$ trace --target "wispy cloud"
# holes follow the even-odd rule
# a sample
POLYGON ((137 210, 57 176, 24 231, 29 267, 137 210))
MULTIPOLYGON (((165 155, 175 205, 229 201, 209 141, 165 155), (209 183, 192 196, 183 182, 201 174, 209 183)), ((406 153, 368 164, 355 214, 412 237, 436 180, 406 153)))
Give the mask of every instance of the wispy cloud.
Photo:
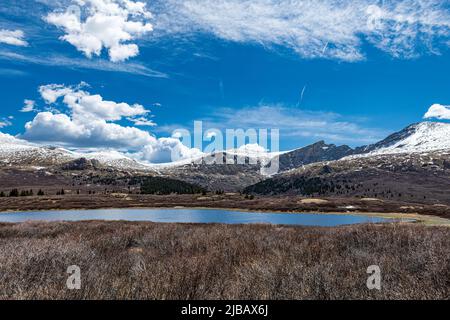
POLYGON ((7 127, 12 125, 11 118, 0 118, 0 129, 7 127))
POLYGON ((48 66, 54 66, 65 67, 75 69, 86 69, 113 72, 120 72, 134 74, 148 77, 165 78, 169 77, 165 73, 153 70, 141 64, 135 63, 113 63, 107 60, 100 59, 90 60, 79 58, 73 58, 60 55, 41 56, 39 55, 26 55, 9 51, 0 51, 0 60, 4 60, 23 63, 27 63, 48 66))
POLYGON ((23 31, 21 30, 12 30, 0 29, 0 43, 2 43, 15 46, 27 46, 28 44, 24 39, 25 36, 23 31))
POLYGON ((25 99, 24 101, 24 105, 20 111, 20 112, 25 113, 27 113, 37 111, 35 108, 36 104, 37 103, 33 100, 25 99))
POLYGON ((264 105, 260 106, 245 108, 234 112, 224 109, 218 111, 215 115, 218 119, 229 127, 258 128, 276 128, 280 129, 282 137, 307 137, 317 139, 324 139, 331 142, 355 144, 359 144, 370 143, 378 140, 386 134, 382 130, 374 128, 367 128, 356 122, 351 122, 341 115, 333 112, 304 110, 280 105, 264 105))
POLYGON ((425 53, 439 53, 439 49, 447 47, 450 34, 450 11, 445 1, 433 0, 358 0, 352 1, 330 0, 164 0, 155 5, 155 30, 162 35, 208 33, 228 41, 256 43, 268 47, 288 47, 304 58, 324 58, 348 61, 357 61, 366 58, 362 43, 367 42, 397 58, 410 58, 425 53))
POLYGON ((24 71, 20 70, 13 69, 7 68, 0 68, 0 75, 5 76, 11 77, 24 76, 28 75, 28 73, 24 71))
MULTIPOLYGON (((375 142, 385 137, 389 133, 382 129, 367 127, 364 122, 353 117, 349 118, 339 114, 331 112, 303 110, 296 107, 290 107, 282 105, 261 105, 259 106, 242 108, 238 110, 234 109, 222 108, 216 109, 213 113, 206 117, 198 120, 203 120, 205 130, 213 128, 221 130, 230 129, 279 129, 281 139, 300 139, 312 141, 324 140, 334 143, 344 143, 358 146, 375 142)), ((161 125, 156 129, 160 132, 172 132, 178 128, 192 129, 187 125, 161 125)))

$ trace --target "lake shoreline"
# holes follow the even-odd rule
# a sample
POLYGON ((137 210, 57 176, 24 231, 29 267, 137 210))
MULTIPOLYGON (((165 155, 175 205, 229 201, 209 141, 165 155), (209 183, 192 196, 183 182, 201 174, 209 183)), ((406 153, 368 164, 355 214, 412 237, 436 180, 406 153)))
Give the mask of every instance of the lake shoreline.
POLYGON ((197 195, 161 196, 129 195, 121 194, 117 195, 77 196, 71 195, 63 197, 57 196, 14 198, 0 198, 0 211, 4 214, 22 212, 87 210, 129 209, 203 209, 236 211, 262 213, 305 214, 363 215, 383 218, 398 219, 412 219, 422 224, 429 225, 450 225, 450 209, 447 215, 447 207, 427 206, 414 204, 394 203, 382 201, 361 201, 361 199, 328 199, 318 203, 312 199, 297 197, 263 197, 250 200, 244 198, 239 194, 204 197, 197 195))
MULTIPOLYGON (((450 227, 450 220, 441 218, 435 216, 431 216, 415 214, 393 213, 361 212, 300 212, 294 211, 252 210, 241 208, 224 208, 202 207, 138 207, 122 208, 106 207, 91 209, 87 208, 77 209, 66 209, 62 210, 58 209, 42 210, 12 211, 8 211, 0 212, 0 215, 5 215, 17 213, 38 213, 62 211, 67 212, 109 210, 168 210, 166 211, 175 210, 221 210, 231 212, 253 213, 260 214, 283 214, 300 215, 304 214, 311 215, 318 215, 355 216, 359 216, 388 219, 393 219, 392 223, 404 223, 420 224, 428 226, 446 226, 450 227)), ((93 219, 91 220, 81 220, 84 221, 103 221, 98 219, 93 219)), ((121 221, 123 220, 102 220, 105 221, 121 221)), ((179 222, 163 222, 165 223, 181 223, 179 222)), ((382 223, 391 223, 389 220, 382 223)), ((134 221, 124 219, 123 221, 134 221)), ((163 223, 161 222, 154 222, 157 223, 163 223)))
POLYGON ((174 209, 166 208, 137 209, 137 208, 123 209, 68 210, 6 213, 0 216, 0 222, 18 223, 30 221, 43 221, 47 222, 60 221, 145 221, 157 223, 187 223, 210 224, 262 224, 277 225, 310 226, 336 227, 338 226, 369 223, 376 224, 380 223, 411 222, 415 221, 403 218, 399 219, 391 219, 387 217, 377 217, 376 215, 344 214, 287 213, 244 211, 220 209, 202 208, 178 208, 174 209))

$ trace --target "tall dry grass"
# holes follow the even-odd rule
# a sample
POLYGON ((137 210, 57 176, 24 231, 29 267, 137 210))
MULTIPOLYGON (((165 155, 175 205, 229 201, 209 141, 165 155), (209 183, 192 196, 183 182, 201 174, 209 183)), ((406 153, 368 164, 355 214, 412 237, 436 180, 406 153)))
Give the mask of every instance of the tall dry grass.
POLYGON ((428 227, 409 225, 370 225, 333 228, 308 228, 246 225, 192 225, 120 222, 47 223, 0 224, 0 299, 450 299, 450 228, 428 227), (382 291, 369 291, 366 286, 366 268, 371 265, 380 265, 382 273, 382 291), (69 291, 66 287, 67 267, 71 265, 81 266, 82 290, 69 291))

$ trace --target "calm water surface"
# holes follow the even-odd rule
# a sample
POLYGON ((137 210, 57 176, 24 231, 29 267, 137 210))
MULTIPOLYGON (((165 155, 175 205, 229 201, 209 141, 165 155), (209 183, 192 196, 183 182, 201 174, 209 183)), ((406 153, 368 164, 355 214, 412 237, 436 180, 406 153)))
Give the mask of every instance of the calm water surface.
POLYGON ((9 222, 13 223, 17 222, 34 221, 75 221, 98 220, 117 221, 121 220, 130 221, 145 221, 165 223, 213 223, 236 224, 255 224, 260 223, 264 224, 287 225, 318 226, 335 226, 366 223, 374 223, 389 222, 394 220, 390 219, 359 215, 307 214, 260 213, 256 212, 248 212, 232 211, 217 209, 106 209, 102 210, 81 210, 37 212, 0 213, 0 222, 9 222))

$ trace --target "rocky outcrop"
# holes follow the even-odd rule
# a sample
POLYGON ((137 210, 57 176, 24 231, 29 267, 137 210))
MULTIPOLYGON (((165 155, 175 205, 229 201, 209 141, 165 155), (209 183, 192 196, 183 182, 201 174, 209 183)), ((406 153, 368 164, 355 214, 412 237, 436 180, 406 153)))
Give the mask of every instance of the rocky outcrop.
POLYGON ((101 165, 99 161, 95 159, 91 160, 84 158, 80 158, 66 163, 61 166, 61 169, 67 171, 75 171, 90 170, 94 170, 100 168, 101 165))
POLYGON ((323 141, 321 141, 303 148, 299 149, 280 155, 279 159, 280 167, 280 171, 285 171, 297 168, 309 164, 318 162, 338 160, 346 156, 354 154, 354 150, 350 147, 346 145, 338 146, 331 144, 327 144, 323 141))

